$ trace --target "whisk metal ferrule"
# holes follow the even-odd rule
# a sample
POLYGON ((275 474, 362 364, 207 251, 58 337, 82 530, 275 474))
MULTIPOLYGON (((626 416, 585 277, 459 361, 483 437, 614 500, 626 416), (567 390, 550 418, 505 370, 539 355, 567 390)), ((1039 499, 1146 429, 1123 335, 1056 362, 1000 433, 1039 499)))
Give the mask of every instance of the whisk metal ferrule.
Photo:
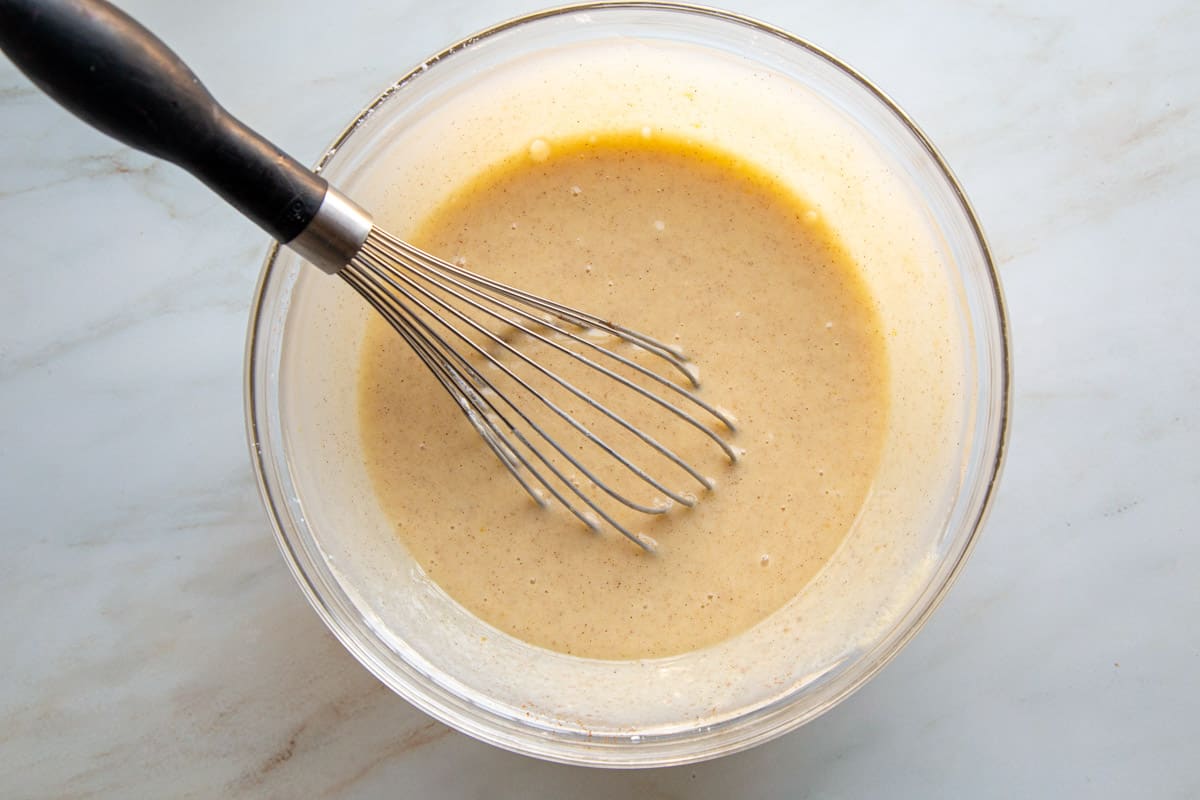
POLYGON ((293 239, 285 244, 302 257, 328 274, 336 274, 357 255, 370 234, 373 224, 373 218, 368 212, 330 185, 310 223, 293 239))

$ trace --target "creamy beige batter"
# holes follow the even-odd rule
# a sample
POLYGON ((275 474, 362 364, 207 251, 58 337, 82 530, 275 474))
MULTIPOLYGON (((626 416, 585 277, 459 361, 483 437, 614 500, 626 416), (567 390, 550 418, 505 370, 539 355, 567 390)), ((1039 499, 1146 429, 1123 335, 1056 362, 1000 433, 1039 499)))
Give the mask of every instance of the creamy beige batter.
POLYGON ((535 141, 526 152, 483 173, 432 213, 413 239, 434 253, 682 345, 702 369, 704 398, 737 414, 740 432, 732 439, 747 455, 732 468, 709 443, 684 441, 680 450, 719 482, 695 507, 632 522, 660 543, 659 553, 649 556, 611 531, 596 536, 560 509, 542 511, 527 498, 401 339, 381 320, 373 320, 363 347, 359 389, 362 444, 380 502, 418 563, 452 598, 493 626, 536 645, 580 656, 618 660, 664 656, 715 644, 756 624, 800 592, 845 538, 872 483, 887 423, 887 373, 878 318, 854 267, 816 213, 792 193, 732 157, 674 139, 636 133, 565 141, 535 141))

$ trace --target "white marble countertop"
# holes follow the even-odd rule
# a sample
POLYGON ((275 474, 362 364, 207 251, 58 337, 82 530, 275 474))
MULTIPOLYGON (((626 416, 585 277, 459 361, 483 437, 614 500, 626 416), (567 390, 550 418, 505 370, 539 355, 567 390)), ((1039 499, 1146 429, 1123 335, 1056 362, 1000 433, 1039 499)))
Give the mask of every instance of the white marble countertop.
MULTIPOLYGON (((1010 300, 1016 366, 1015 419, 1006 474, 989 526, 965 572, 932 622, 878 678, 823 718, 773 743, 713 763, 658 771, 606 772, 556 766, 506 753, 447 730, 383 688, 325 630, 289 576, 258 500, 244 442, 241 375, 245 325, 265 238, 185 174, 113 143, 66 117, 0 58, 0 506, 3 510, 0 711, 0 797, 882 797, 1200 797, 1200 465, 1200 7, 1189 0, 1149 0, 1098 13, 1096 3, 921 1, 902 4, 737 0, 729 6, 794 31, 831 50, 876 80, 921 123, 965 183, 989 234, 1010 300)), ((449 41, 538 5, 530 0, 350 0, 333 16, 316 0, 128 0, 122 4, 175 46, 233 111, 310 163, 365 101, 409 66, 449 41)))

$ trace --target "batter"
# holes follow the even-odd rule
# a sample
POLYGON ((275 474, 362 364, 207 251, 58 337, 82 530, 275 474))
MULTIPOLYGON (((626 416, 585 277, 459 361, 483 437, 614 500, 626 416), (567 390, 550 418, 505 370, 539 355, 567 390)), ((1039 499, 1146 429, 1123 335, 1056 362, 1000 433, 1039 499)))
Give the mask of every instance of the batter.
POLYGON ((380 502, 416 561, 451 597, 486 622, 532 644, 583 657, 614 659, 658 658, 715 644, 756 624, 800 592, 845 538, 873 481, 887 421, 887 373, 878 319, 855 269, 815 210, 787 189, 734 157, 687 142, 639 131, 531 143, 527 151, 478 175, 431 214, 412 239, 430 252, 681 345, 702 369, 704 399, 733 411, 740 425, 733 442, 747 454, 732 467, 709 442, 684 443, 685 457, 716 478, 718 489, 702 493, 697 507, 631 521, 661 544, 651 556, 610 530, 598 536, 560 509, 542 510, 529 500, 397 334, 380 319, 372 319, 363 349, 359 383, 360 422, 366 459, 380 502))

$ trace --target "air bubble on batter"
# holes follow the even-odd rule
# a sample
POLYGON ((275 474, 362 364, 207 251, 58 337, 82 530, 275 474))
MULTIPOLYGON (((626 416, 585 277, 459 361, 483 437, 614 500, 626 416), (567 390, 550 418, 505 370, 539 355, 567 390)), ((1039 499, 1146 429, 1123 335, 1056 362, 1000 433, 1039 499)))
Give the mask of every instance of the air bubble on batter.
POLYGON ((528 150, 529 156, 531 160, 537 163, 545 162, 548 158, 551 152, 550 144, 543 139, 538 138, 531 143, 528 150))

